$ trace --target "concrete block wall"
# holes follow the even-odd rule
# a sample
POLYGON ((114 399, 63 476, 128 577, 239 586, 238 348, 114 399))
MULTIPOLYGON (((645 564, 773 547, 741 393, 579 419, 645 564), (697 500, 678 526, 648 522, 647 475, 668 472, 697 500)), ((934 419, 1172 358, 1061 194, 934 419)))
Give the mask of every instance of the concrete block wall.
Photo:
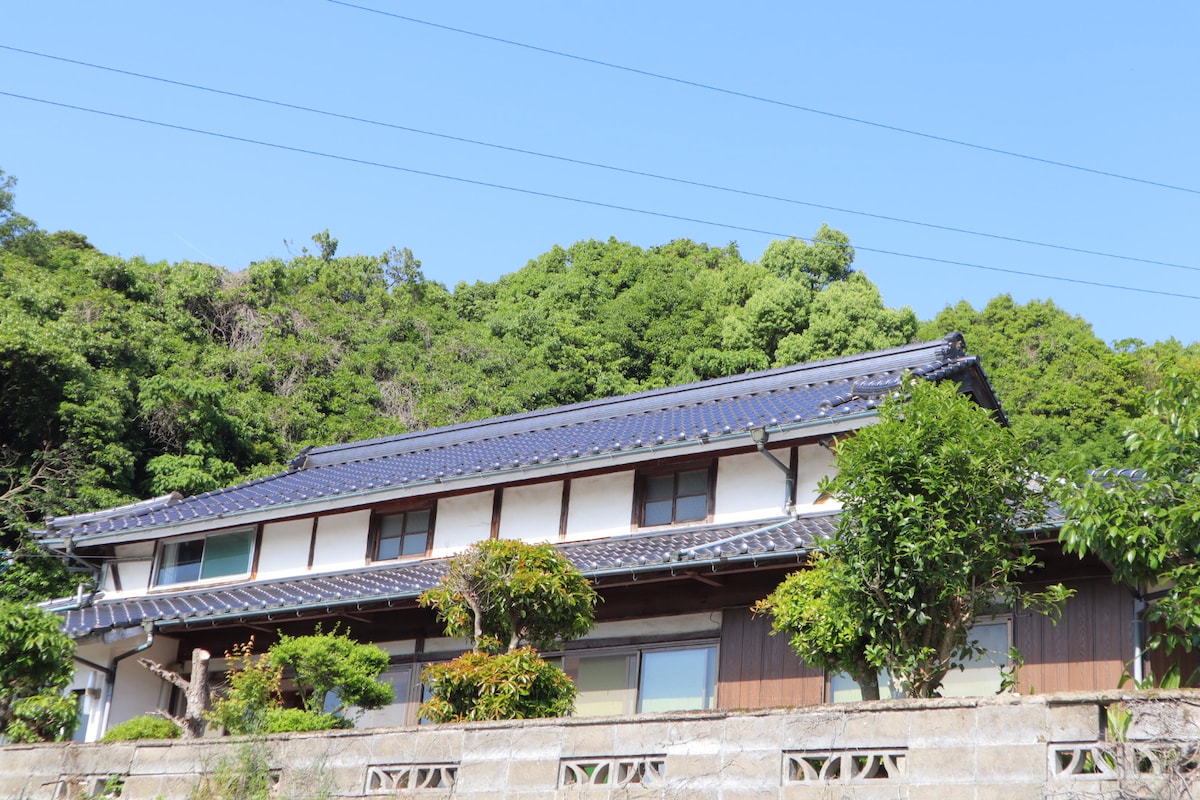
MULTIPOLYGON (((202 775, 251 756, 264 759, 277 781, 275 796, 294 800, 387 797, 531 800, 636 800, 646 798, 705 800, 804 800, 902 798, 1039 800, 1046 797, 1100 796, 1117 789, 1122 778, 1109 767, 1118 762, 1105 735, 1107 708, 1121 703, 1136 715, 1130 730, 1158 754, 1200 748, 1200 693, 1184 691, 1146 696, 1124 693, 895 701, 743 712, 708 712, 388 728, 271 736, 261 741, 206 740, 76 744, 10 745, 0 748, 0 800, 57 800, 93 793, 109 774, 125 778, 120 797, 135 800, 189 800, 202 775)), ((1144 783, 1166 780, 1147 773, 1135 777, 1144 783)))

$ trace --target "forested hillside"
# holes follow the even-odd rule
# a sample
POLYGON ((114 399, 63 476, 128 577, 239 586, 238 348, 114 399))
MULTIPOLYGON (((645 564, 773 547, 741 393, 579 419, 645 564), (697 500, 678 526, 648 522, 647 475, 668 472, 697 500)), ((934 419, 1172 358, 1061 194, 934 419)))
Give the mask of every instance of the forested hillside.
POLYGON ((683 239, 647 249, 614 240, 556 246, 500 280, 447 287, 426 279, 414 254, 398 247, 378 256, 338 255, 338 242, 325 231, 313 237, 313 246, 290 260, 267 259, 235 272, 200 263, 151 263, 101 254, 80 233, 43 231, 16 210, 12 180, 0 177, 0 549, 14 552, 0 580, 0 595, 31 597, 62 591, 62 575, 25 543, 25 531, 45 518, 172 492, 198 493, 279 469, 303 446, 365 438, 877 348, 960 330, 989 373, 1017 431, 1037 449, 1047 470, 1116 459, 1122 429, 1166 358, 1181 359, 1200 370, 1200 347, 1128 342, 1113 350, 1095 337, 1087 323, 1046 302, 1020 306, 1000 296, 980 312, 963 303, 922 324, 910 309, 886 309, 875 285, 853 266, 855 252, 842 232, 821 227, 812 245, 800 240, 774 241, 757 260, 746 260, 733 245, 718 248, 683 239))

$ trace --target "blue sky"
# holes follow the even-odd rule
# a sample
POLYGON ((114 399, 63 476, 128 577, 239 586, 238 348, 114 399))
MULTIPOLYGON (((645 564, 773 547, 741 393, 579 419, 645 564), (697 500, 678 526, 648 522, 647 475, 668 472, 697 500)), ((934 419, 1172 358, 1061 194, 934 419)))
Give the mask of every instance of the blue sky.
POLYGON ((721 245, 736 240, 745 258, 757 258, 773 237, 811 236, 824 221, 846 232, 858 250, 857 267, 878 283, 888 306, 910 305, 924 320, 963 298, 978 307, 1006 291, 1019 302, 1046 298, 1091 322, 1101 339, 1200 339, 1200 258, 1193 229, 1200 204, 1198 4, 1171 0, 1136 7, 1117 2, 893 3, 534 2, 513 4, 312 0, 190 3, 43 1, 8 5, 0 34, 0 169, 18 178, 17 208, 45 228, 78 230, 105 252, 157 261, 204 260, 233 270, 310 245, 311 234, 329 228, 344 255, 410 247, 430 278, 446 283, 495 279, 560 243, 613 237, 648 247, 684 237, 721 245), (838 211, 649 178, 415 133, 398 126, 834 208, 838 211), (372 124, 182 87, 14 51, 11 47, 381 123, 372 124), (863 216, 854 211, 1176 265, 1168 266, 1042 247, 863 216), (902 133, 896 127, 1179 188, 1150 185, 902 133), (693 85, 508 44, 498 38, 683 80, 693 85), (139 123, 10 95, 139 118, 139 123), (995 268, 988 270, 871 251, 886 251, 995 268))

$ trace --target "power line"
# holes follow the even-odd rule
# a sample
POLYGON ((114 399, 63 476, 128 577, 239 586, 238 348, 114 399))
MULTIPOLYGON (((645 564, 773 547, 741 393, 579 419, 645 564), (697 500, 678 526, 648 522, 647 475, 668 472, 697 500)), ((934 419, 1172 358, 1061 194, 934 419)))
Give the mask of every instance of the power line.
POLYGON ((372 8, 341 0, 326 0, 333 4, 481 39, 656 79, 782 107, 906 135, 1048 165, 1165 189, 1200 195, 1200 189, 1191 188, 1122 174, 961 140, 820 109, 668 75, 512 40, 372 8))
MULTIPOLYGON (((800 239, 815 244, 823 241, 788 233, 725 223, 546 192, 439 173, 343 155, 335 154, 137 117, 4 91, 0 91, 0 95, 42 104, 232 141, 427 177, 513 192, 527 195, 708 226, 775 237, 800 239)), ((1088 286, 1200 301, 1200 296, 1139 287, 1126 286, 933 257, 857 245, 852 245, 856 250, 927 262, 1088 286)))
POLYGON ((1200 267, 1057 244, 909 219, 888 215, 834 206, 698 181, 489 142, 306 106, 137 72, 0 44, 0 49, 89 68, 238 99, 411 133, 593 168, 772 201, 961 234, 1093 256, 1200 272, 1200 267))

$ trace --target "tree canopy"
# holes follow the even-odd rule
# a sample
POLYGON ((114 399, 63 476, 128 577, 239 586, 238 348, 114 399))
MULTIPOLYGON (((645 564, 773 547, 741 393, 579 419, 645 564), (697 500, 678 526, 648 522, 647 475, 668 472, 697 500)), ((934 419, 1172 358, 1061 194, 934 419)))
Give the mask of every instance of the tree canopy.
POLYGON ((495 653, 513 650, 524 643, 543 649, 561 641, 585 635, 593 626, 597 595, 590 583, 568 559, 549 544, 532 544, 515 540, 497 539, 478 542, 450 560, 448 571, 439 584, 423 593, 420 598, 421 605, 435 609, 448 635, 470 640, 476 652, 495 653))
POLYGON ((682 239, 647 248, 613 239, 556 246, 495 281, 446 286, 426 278, 420 261, 409 249, 395 246, 378 255, 352 254, 326 229, 292 257, 267 259, 230 269, 194 262, 155 262, 102 254, 81 233, 44 231, 17 209, 14 178, 0 175, 0 596, 29 601, 71 592, 78 577, 31 544, 26 532, 45 518, 109 507, 173 491, 198 493, 280 470, 303 446, 332 444, 885 347, 960 330, 984 363, 1017 433, 1035 445, 1044 472, 1116 462, 1122 431, 1160 380, 1157 366, 1170 358, 1185 372, 1200 373, 1200 344, 1124 342, 1110 347, 1097 340, 1085 321, 1041 300, 1022 305, 1000 296, 979 312, 963 302, 921 325, 911 309, 886 307, 878 289, 859 268, 848 235, 823 225, 810 240, 772 241, 757 261, 744 257, 735 243, 717 246, 682 239))
POLYGON ((1145 413, 1130 423, 1125 442, 1126 453, 1119 469, 1103 469, 1062 484, 1058 496, 1066 520, 1060 535, 1065 550, 1081 555, 1092 553, 1111 565, 1114 580, 1138 586, 1155 600, 1147 611, 1149 618, 1162 621, 1166 627, 1161 639, 1171 646, 1181 645, 1188 649, 1200 643, 1200 427, 1200 376, 1171 367, 1163 370, 1160 386, 1151 396, 1145 413))
POLYGON ((848 673, 862 686, 864 698, 877 697, 876 673, 884 668, 907 696, 934 696, 947 672, 964 664, 978 650, 968 631, 977 617, 991 607, 1011 607, 1023 597, 1019 575, 1035 563, 1021 525, 1034 510, 1030 470, 1022 446, 1011 433, 949 382, 935 383, 909 377, 902 388, 908 396, 890 398, 881 405, 879 423, 864 428, 836 444, 838 472, 821 486, 843 505, 834 537, 808 570, 790 576, 756 608, 772 614, 774 631, 788 634, 796 651, 810 662, 848 673))
POLYGON ((74 642, 61 632, 59 617, 36 607, 0 599, 0 734, 15 742, 68 739, 73 732, 77 721, 77 704, 74 696, 65 696, 61 693, 68 685, 74 672, 74 642))

